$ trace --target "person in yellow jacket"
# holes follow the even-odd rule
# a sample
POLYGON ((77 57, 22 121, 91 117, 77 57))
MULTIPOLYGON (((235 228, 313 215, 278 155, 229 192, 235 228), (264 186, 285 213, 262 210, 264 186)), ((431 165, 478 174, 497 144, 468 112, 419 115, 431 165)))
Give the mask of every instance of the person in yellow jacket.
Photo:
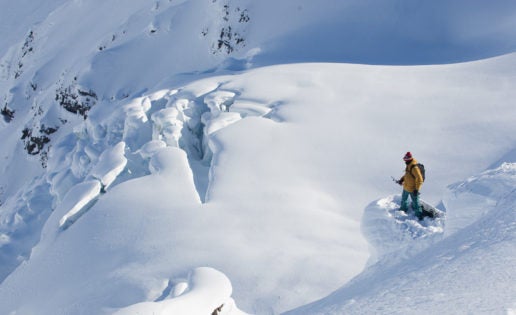
POLYGON ((423 219, 423 215, 419 200, 420 190, 422 186, 423 182, 423 177, 420 170, 416 165, 418 164, 417 160, 413 158, 411 152, 407 152, 403 158, 406 164, 405 173, 397 182, 399 184, 403 186, 402 198, 401 203, 400 210, 408 213, 408 198, 410 195, 412 202, 412 207, 415 213, 419 220, 423 219))

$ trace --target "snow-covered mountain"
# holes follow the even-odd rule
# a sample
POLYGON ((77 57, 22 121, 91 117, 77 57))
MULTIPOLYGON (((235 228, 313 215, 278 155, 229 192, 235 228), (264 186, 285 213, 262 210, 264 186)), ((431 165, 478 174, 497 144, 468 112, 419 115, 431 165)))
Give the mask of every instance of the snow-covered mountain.
POLYGON ((350 0, 299 1, 199 0, 137 1, 22 0, 0 2, 0 139, 0 314, 346 314, 461 314, 513 314, 516 310, 516 105, 516 68, 516 4, 511 1, 394 1, 350 0), (421 197, 446 213, 441 219, 420 221, 397 211, 399 189, 389 177, 402 175, 404 153, 411 150, 428 170, 421 197))

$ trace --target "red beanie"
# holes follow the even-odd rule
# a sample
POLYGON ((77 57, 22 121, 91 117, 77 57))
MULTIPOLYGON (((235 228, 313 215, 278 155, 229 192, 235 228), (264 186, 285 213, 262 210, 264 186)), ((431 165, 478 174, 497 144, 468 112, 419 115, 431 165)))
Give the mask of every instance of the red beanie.
POLYGON ((403 160, 408 161, 413 159, 411 152, 407 152, 403 158, 403 160))

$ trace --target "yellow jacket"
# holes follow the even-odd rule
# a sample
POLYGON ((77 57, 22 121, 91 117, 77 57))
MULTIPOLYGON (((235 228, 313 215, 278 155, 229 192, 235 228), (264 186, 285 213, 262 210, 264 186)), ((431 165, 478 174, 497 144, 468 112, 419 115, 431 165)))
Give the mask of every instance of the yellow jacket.
POLYGON ((418 163, 416 159, 412 159, 411 163, 407 164, 405 171, 405 175, 400 179, 403 183, 403 189, 411 193, 415 190, 420 190, 422 186, 423 182, 423 178, 419 168, 420 167, 414 166, 418 163))

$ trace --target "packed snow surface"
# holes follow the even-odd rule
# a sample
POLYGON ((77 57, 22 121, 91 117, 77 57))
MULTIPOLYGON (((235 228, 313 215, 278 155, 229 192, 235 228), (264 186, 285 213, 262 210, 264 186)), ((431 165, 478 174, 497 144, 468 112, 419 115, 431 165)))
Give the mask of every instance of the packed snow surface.
POLYGON ((511 1, 434 1, 430 2, 354 0, 338 1, 220 1, 106 1, 22 0, 0 3, 0 171, 0 314, 216 314, 220 315, 271 314, 475 313, 512 314, 516 308, 516 219, 515 172, 516 154, 515 91, 516 5, 511 1), (405 171, 402 156, 409 150, 428 170, 421 197, 442 211, 441 218, 420 220, 398 211, 400 187, 391 182, 405 171))

